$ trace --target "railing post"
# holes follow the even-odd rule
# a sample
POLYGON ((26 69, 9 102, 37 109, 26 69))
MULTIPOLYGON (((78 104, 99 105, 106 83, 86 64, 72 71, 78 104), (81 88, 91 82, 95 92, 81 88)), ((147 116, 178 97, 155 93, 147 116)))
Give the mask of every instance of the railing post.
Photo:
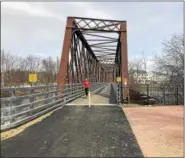
MULTIPOLYGON (((29 110, 30 108, 30 117, 33 113, 33 111, 32 111, 34 107, 33 102, 35 101, 35 97, 33 96, 31 96, 29 101, 31 104, 29 110)), ((31 93, 33 95, 34 93, 34 89, 31 89, 30 91, 30 95, 31 93)))
POLYGON ((56 90, 57 91, 54 93, 57 101, 59 98, 58 96, 59 92, 59 88, 57 84, 55 91, 56 90))
MULTIPOLYGON (((48 93, 45 95, 45 99, 49 99, 48 98, 49 96, 48 91, 49 93, 49 88, 45 88, 45 91, 44 92, 48 93)), ((50 101, 46 100, 44 102, 44 104, 46 104, 50 101)))
MULTIPOLYGON (((11 115, 15 113, 14 105, 15 107, 15 105, 13 100, 12 100, 9 105, 9 113, 10 123, 11 123, 16 120, 15 119, 14 117, 13 119, 11 115)), ((16 95, 15 96, 15 91, 14 88, 11 92, 11 97, 15 97, 16 95)))
POLYGON ((11 97, 15 97, 15 91, 14 88, 11 92, 11 97))

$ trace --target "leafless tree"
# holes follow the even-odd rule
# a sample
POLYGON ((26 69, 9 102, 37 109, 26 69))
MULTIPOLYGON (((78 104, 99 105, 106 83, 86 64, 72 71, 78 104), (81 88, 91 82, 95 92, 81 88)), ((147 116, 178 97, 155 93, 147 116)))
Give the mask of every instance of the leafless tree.
POLYGON ((163 44, 163 50, 161 55, 155 55, 154 60, 156 69, 158 72, 165 73, 167 77, 166 76, 166 81, 168 84, 168 86, 177 85, 179 85, 180 91, 181 89, 182 94, 184 94, 184 39, 182 34, 180 35, 174 35, 169 39, 164 41, 163 44))
MULTIPOLYGON (((6 52, 2 50, 1 53, 1 77, 3 71, 3 77, 5 85, 5 86, 9 86, 13 84, 17 85, 27 83, 28 85, 28 79, 29 73, 37 73, 38 75, 39 81, 37 82, 41 82, 46 84, 49 82, 56 82, 56 74, 58 70, 57 67, 57 61, 55 61, 50 57, 44 59, 40 59, 40 58, 34 55, 29 55, 26 57, 20 57, 16 55, 9 53, 11 52, 6 52), (44 82, 42 81, 47 80, 44 82)), ((59 59, 57 59, 58 61, 59 64, 59 59)))
MULTIPOLYGON (((140 53, 142 54, 142 58, 141 62, 142 60, 142 64, 144 67, 144 71, 147 72, 147 59, 144 53, 145 52, 140 53)), ((146 80, 146 72, 144 77, 145 77, 146 80)))
POLYGON ((17 57, 16 55, 12 55, 10 52, 6 52, 3 50, 1 50, 1 72, 3 72, 4 76, 3 74, 4 79, 3 77, 5 83, 11 83, 9 82, 13 83, 13 78, 14 78, 13 74, 15 70, 17 67, 17 57))
POLYGON ((39 57, 33 55, 29 55, 24 59, 23 63, 24 61, 26 68, 29 72, 37 72, 38 71, 41 64, 41 61, 39 57))
POLYGON ((44 82, 51 83, 56 82, 57 66, 57 61, 55 61, 50 57, 47 58, 42 60, 42 70, 44 78, 43 77, 44 82))
POLYGON ((143 65, 142 60, 143 59, 133 59, 135 60, 131 60, 128 62, 128 66, 129 76, 130 84, 133 84, 137 81, 135 80, 134 79, 134 74, 136 71, 136 76, 137 74, 136 78, 138 78, 139 71, 143 70, 142 69, 142 63, 143 65))
POLYGON ((175 35, 170 38, 170 39, 163 42, 163 53, 159 56, 160 55, 154 57, 154 60, 156 68, 157 71, 165 73, 168 75, 168 81, 171 83, 178 84, 183 82, 184 80, 184 40, 182 35, 175 35))

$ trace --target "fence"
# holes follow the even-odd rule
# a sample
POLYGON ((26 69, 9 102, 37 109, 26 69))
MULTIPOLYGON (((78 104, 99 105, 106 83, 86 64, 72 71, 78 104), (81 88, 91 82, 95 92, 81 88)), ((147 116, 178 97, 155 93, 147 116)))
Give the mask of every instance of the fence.
POLYGON ((139 84, 141 85, 134 85, 125 87, 130 89, 130 96, 131 102, 135 102, 143 104, 150 104, 175 105, 184 104, 184 91, 182 87, 182 85, 147 85, 143 85, 139 84))
POLYGON ((117 99, 115 99, 118 104, 122 103, 121 102, 121 85, 117 83, 111 83, 111 90, 113 91, 112 95, 115 95, 113 96, 117 99))
MULTIPOLYGON (((63 86, 65 87, 59 87, 55 85, 51 86, 46 86, 15 88, 5 88, 1 89, 1 92, 7 92, 12 96, 4 98, 1 98, 1 130, 3 130, 15 127, 33 119, 44 114, 73 100, 85 94, 83 88, 82 83, 78 83, 80 84, 67 84, 63 86), (18 95, 17 92, 22 92, 23 94, 22 95, 18 95), (61 93, 61 90, 63 90, 63 93, 61 93)), ((91 84, 90 91, 93 91, 105 85, 105 83, 95 82, 91 84)))

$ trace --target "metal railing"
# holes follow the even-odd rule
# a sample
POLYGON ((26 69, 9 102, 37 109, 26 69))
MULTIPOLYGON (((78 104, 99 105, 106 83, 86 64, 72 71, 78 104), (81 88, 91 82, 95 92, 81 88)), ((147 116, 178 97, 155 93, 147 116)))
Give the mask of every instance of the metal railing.
POLYGON ((144 104, 150 104, 150 101, 152 104, 167 105, 180 105, 184 104, 184 93, 181 85, 164 85, 160 84, 152 85, 147 84, 145 85, 139 84, 137 85, 136 85, 129 86, 125 87, 130 89, 130 94, 131 100, 132 102, 136 102, 144 104))
POLYGON ((116 102, 119 104, 121 104, 121 89, 120 84, 116 83, 111 83, 111 90, 114 92, 112 93, 116 99, 116 102))
MULTIPOLYGON (((8 92, 12 96, 4 98, 1 98, 1 130, 9 129, 20 125, 46 113, 54 109, 64 105, 69 102, 85 94, 84 89, 82 83, 77 83, 79 84, 67 84, 63 86, 65 87, 59 87, 55 85, 49 86, 28 87, 18 88, 5 88, 1 89, 1 92, 8 92), (20 95, 17 95, 18 90, 19 91, 20 91, 24 94, 20 95)), ((95 83, 91 83, 90 91, 93 91, 105 85, 105 83, 97 82, 93 82, 95 83)))

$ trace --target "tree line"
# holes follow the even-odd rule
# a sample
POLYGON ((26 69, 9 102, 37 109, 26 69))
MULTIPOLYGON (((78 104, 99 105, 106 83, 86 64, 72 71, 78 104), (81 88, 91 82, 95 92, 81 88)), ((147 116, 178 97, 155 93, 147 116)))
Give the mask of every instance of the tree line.
POLYGON ((33 55, 29 55, 25 57, 21 57, 17 55, 13 54, 9 52, 5 52, 4 50, 1 50, 1 84, 4 84, 4 86, 15 86, 27 84, 30 84, 28 78, 30 73, 37 73, 38 77, 38 80, 36 84, 47 84, 52 83, 50 84, 56 83, 57 77, 57 73, 59 69, 59 58, 54 59, 51 57, 42 58, 38 56, 33 55))

